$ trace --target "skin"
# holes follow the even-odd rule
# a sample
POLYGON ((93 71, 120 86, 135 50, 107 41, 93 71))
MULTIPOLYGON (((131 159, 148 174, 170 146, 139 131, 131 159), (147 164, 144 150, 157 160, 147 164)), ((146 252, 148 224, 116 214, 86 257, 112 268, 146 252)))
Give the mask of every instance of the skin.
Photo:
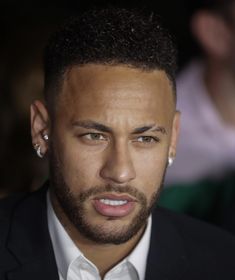
POLYGON ((235 74, 234 76, 235 68, 235 54, 234 50, 235 46, 235 1, 232 2, 229 9, 231 20, 229 23, 224 20, 224 24, 227 36, 225 52, 224 53, 224 57, 217 59, 209 56, 208 61, 208 70, 205 79, 208 90, 213 101, 218 111, 225 122, 231 126, 235 127, 235 112, 234 108, 235 100, 235 74))
POLYGON ((192 17, 192 31, 196 39, 202 47, 204 53, 205 69, 204 78, 206 87, 210 98, 214 104, 223 121, 230 126, 235 126, 235 112, 234 108, 235 100, 235 77, 234 73, 235 69, 235 54, 234 50, 235 46, 235 0, 229 5, 228 10, 230 19, 229 22, 226 18, 211 11, 200 10, 192 17))
POLYGON ((224 28, 223 32, 225 39, 220 39, 225 41, 225 45, 221 56, 217 54, 212 55, 208 52, 207 66, 207 70, 205 74, 205 83, 208 90, 210 96, 217 110, 220 114, 224 122, 234 127, 235 127, 235 113, 234 109, 235 99, 235 74, 234 76, 235 68, 235 55, 234 51, 235 45, 235 1, 230 6, 229 12, 230 12, 231 21, 227 22, 225 19, 221 18, 224 28))
MULTIPOLYGON (((168 156, 175 156, 177 139, 179 127, 179 113, 175 111, 175 105, 172 86, 165 72, 157 70, 149 72, 121 65, 111 66, 89 64, 81 67, 74 67, 67 71, 61 91, 56 101, 53 122, 51 123, 50 115, 45 106, 39 101, 35 101, 31 108, 32 138, 33 143, 39 143, 44 154, 50 149, 49 154, 53 151, 59 171, 71 194, 76 198, 81 193, 98 186, 111 185, 121 189, 128 186, 144 195, 148 206, 150 206, 152 198, 160 189, 164 175, 168 156), (49 134, 49 142, 44 141, 41 136, 45 133, 49 134)), ((132 238, 121 244, 100 244, 91 240, 82 234, 69 219, 59 201, 52 187, 51 196, 54 209, 58 217, 75 243, 88 259, 96 265, 103 277, 108 270, 129 254, 140 238, 146 225, 146 220, 132 238)), ((86 219, 92 226, 99 226, 107 236, 110 231, 120 235, 120 230, 129 227, 141 209, 140 201, 136 201, 133 209, 128 215, 114 219, 109 219, 97 212, 93 205, 93 197, 89 197, 84 203, 86 219)), ((114 191, 110 193, 117 195, 114 191)))

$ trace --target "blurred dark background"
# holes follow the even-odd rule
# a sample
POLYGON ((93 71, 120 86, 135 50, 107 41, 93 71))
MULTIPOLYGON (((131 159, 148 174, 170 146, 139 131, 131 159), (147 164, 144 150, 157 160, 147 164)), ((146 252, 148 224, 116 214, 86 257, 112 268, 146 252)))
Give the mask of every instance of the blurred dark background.
POLYGON ((172 1, 167 0, 159 1, 155 0, 135 1, 90 1, 72 0, 52 2, 34 1, 25 0, 19 1, 0 1, 0 36, 1 40, 0 47, 0 120, 1 134, 0 157, 0 197, 13 192, 37 189, 46 178, 48 171, 46 159, 38 159, 32 147, 30 133, 30 127, 29 108, 32 101, 37 98, 42 98, 43 82, 42 59, 43 48, 50 34, 67 18, 90 8, 94 6, 99 7, 104 7, 108 5, 123 7, 132 7, 143 8, 154 11, 160 15, 165 26, 169 28, 174 36, 179 50, 179 67, 180 69, 197 50, 190 35, 188 23, 191 11, 190 3, 193 2, 184 0, 172 1))

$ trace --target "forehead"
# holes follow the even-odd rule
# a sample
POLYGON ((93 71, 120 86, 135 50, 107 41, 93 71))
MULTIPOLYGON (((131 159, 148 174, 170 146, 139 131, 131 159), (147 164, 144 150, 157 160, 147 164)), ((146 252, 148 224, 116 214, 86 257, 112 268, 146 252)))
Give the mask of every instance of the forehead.
POLYGON ((147 116, 159 112, 163 114, 168 114, 174 110, 174 98, 172 85, 164 71, 156 70, 149 72, 125 66, 98 65, 90 64, 89 65, 72 67, 66 74, 62 88, 62 91, 59 95, 59 108, 67 115, 75 115, 85 117, 97 117, 98 114, 109 112, 123 114, 127 111, 132 112, 144 112, 147 116))

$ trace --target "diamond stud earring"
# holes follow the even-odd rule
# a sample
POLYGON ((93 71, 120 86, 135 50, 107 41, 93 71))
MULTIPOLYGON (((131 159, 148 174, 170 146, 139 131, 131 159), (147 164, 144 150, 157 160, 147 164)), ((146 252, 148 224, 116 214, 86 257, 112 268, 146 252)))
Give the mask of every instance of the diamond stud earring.
POLYGON ((49 139, 49 138, 48 134, 43 134, 42 136, 45 141, 48 141, 49 139))
POLYGON ((174 157, 168 157, 168 167, 172 166, 172 165, 174 161, 174 157))

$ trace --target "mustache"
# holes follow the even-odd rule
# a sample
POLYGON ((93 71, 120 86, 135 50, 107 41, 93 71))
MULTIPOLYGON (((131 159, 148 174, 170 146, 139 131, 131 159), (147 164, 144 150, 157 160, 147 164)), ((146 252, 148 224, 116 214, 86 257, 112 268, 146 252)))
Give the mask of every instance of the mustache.
POLYGON ((96 186, 89 189, 80 193, 79 195, 79 199, 82 203, 83 202, 92 196, 95 196, 104 193, 110 193, 127 194, 131 196, 141 202, 145 204, 147 201, 145 194, 142 192, 133 187, 128 185, 124 186, 120 186, 108 184, 107 185, 101 186, 96 186))

